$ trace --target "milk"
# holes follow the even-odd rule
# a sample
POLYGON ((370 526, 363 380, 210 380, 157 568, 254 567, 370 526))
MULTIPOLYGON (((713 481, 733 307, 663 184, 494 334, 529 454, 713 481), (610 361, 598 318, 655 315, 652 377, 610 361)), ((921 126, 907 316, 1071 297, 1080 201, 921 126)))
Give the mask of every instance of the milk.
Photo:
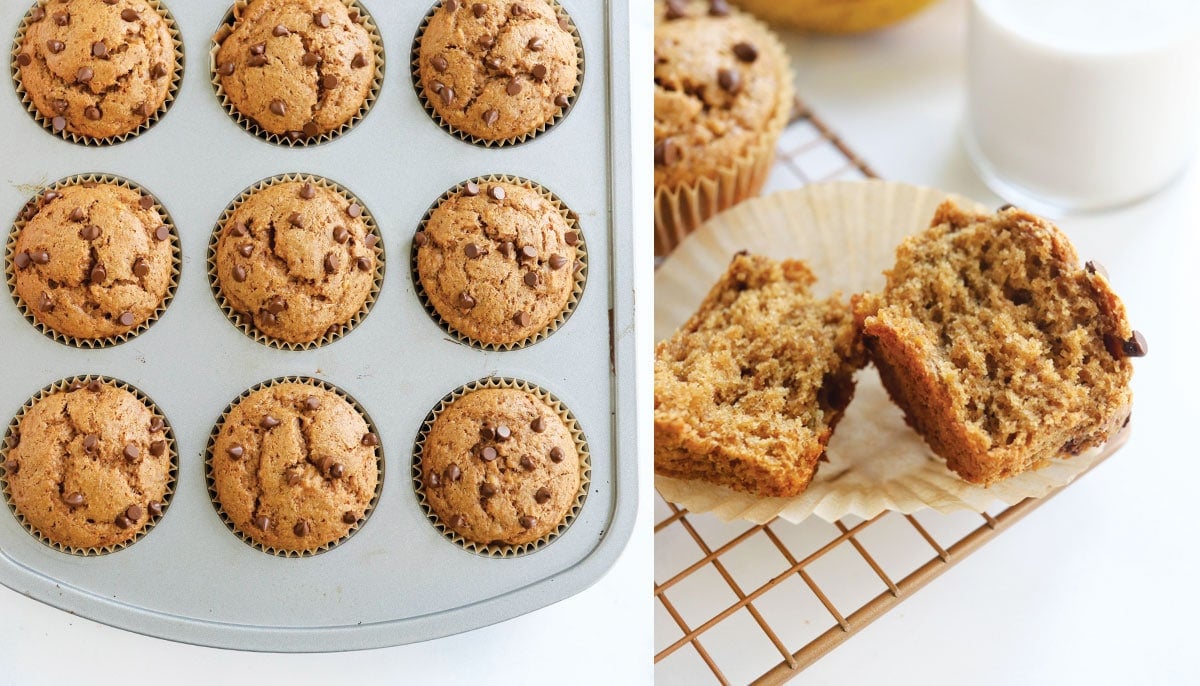
POLYGON ((1195 150, 1200 121, 1200 0, 971 0, 968 37, 968 94, 965 142, 972 160, 988 184, 1008 201, 1044 212, 1100 209, 1126 204, 1154 193, 1179 174, 1195 150))

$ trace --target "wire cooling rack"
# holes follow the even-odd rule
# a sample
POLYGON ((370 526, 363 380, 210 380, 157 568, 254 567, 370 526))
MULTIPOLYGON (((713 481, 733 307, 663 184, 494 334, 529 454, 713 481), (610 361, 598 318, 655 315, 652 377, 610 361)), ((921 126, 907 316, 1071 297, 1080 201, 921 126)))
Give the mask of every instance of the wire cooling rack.
MULTIPOLYGON (((655 494, 655 677, 658 684, 783 684, 1052 497, 1058 490, 1040 499, 1027 499, 1010 507, 1000 504, 984 513, 960 512, 945 515, 926 510, 909 516, 889 511, 869 520, 847 517, 831 524, 812 516, 798 525, 778 519, 763 525, 722 521, 711 515, 691 514, 655 494)), ((829 180, 872 178, 877 174, 804 105, 799 102, 791 124, 781 137, 776 165, 764 193, 829 180)), ((1098 464, 1122 446, 1129 432, 1123 431, 1110 442, 1098 464)))

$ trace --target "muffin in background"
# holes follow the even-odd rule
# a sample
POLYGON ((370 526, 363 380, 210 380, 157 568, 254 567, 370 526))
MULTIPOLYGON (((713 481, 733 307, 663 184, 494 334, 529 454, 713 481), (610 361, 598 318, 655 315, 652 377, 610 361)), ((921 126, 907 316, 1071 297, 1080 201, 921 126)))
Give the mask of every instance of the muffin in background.
POLYGON ((775 148, 795 101, 787 54, 770 30, 746 13, 731 9, 724 0, 660 0, 655 3, 655 85, 654 154, 656 255, 667 255, 683 238, 711 216, 759 193, 774 161, 775 148))
POLYGON ((843 34, 866 32, 887 27, 907 19, 932 4, 935 0, 840 0, 833 2, 826 0, 734 0, 739 6, 769 22, 799 29, 824 33, 843 34))

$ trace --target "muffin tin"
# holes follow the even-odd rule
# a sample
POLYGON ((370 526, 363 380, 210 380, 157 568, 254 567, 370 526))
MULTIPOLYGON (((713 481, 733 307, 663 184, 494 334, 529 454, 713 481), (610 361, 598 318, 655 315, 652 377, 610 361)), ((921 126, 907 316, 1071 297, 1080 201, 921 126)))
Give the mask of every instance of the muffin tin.
MULTIPOLYGON (((125 343, 100 350, 74 347, 49 339, 28 322, 9 298, 0 299, 0 336, 9 362, 0 389, 0 413, 6 422, 41 388, 66 376, 96 374, 119 378, 151 396, 175 429, 180 469, 171 508, 143 539, 110 555, 82 558, 54 550, 30 535, 12 515, 0 511, 0 582, 20 593, 97 621, 149 635, 210 646, 272 651, 327 651, 369 648, 425 640, 498 622, 558 601, 591 585, 614 563, 632 531, 637 499, 636 479, 630 156, 627 116, 629 72, 627 3, 561 0, 580 32, 588 56, 586 80, 568 117, 523 146, 489 149, 465 142, 441 129, 424 111, 405 69, 391 69, 372 110, 353 130, 325 145, 291 148, 252 137, 226 114, 210 83, 207 54, 228 6, 177 0, 167 3, 182 31, 187 65, 175 105, 155 126, 118 146, 74 145, 48 133, 29 117, 13 88, 0 89, 5 181, 0 187, 0 218, 8 226, 38 189, 70 174, 114 174, 150 188, 175 221, 182 249, 181 281, 173 301, 153 327, 125 343), (588 285, 568 322, 540 343, 509 351, 478 350, 448 337, 422 306, 408 269, 388 269, 374 309, 345 337, 309 351, 279 350, 254 341, 228 322, 209 289, 206 261, 210 232, 230 200, 261 178, 298 172, 327 176, 347 185, 370 208, 388 249, 405 256, 424 213, 446 189, 469 177, 501 173, 531 179, 556 194, 575 214, 588 246, 588 285), (235 537, 216 514, 205 482, 204 459, 208 436, 230 399, 262 381, 299 374, 338 385, 362 404, 379 428, 388 476, 372 516, 352 538, 319 556, 293 559, 266 555, 235 537), (587 500, 570 527, 551 543, 518 558, 498 559, 463 550, 430 524, 417 498, 411 473, 413 448, 428 414, 448 392, 490 376, 524 380, 554 394, 573 413, 588 438, 592 472, 587 500)), ((383 36, 385 51, 402 63, 432 2, 376 2, 365 2, 383 36)), ((0 28, 14 36, 28 8, 24 3, 0 9, 0 28)))

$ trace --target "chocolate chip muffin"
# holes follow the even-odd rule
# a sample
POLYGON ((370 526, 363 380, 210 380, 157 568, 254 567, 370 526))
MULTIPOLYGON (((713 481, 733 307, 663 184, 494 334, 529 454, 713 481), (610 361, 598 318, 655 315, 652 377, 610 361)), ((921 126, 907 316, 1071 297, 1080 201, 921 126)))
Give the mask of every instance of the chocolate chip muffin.
POLYGON ((583 258, 580 235, 558 207, 530 185, 508 180, 480 179, 466 183, 445 196, 431 212, 414 238, 418 282, 433 309, 452 332, 484 345, 511 346, 525 341, 555 326, 570 305, 583 258))
POLYGON ((295 177, 267 183, 253 190, 232 208, 217 228, 211 248, 210 268, 217 296, 238 326, 286 344, 308 344, 347 331, 359 322, 373 303, 382 255, 377 236, 362 206, 326 181, 312 177, 295 177))
POLYGON ((55 133, 76 136, 87 141, 109 142, 137 131, 164 112, 177 87, 182 55, 176 46, 177 29, 163 7, 155 0, 44 0, 30 12, 28 26, 18 39, 19 49, 14 58, 18 86, 44 124, 55 133))
POLYGON ((457 398, 436 415, 426 434, 420 458, 421 490, 437 521, 469 541, 483 545, 511 546, 534 542, 555 531, 570 512, 579 494, 581 478, 581 459, 569 428, 558 412, 533 393, 517 388, 479 388, 457 398))
POLYGON ((15 295, 26 312, 49 331, 76 341, 104 342, 134 334, 158 316, 167 305, 176 286, 177 262, 174 231, 152 197, 118 182, 72 179, 44 192, 27 206, 16 226, 8 263, 15 295))
POLYGON ((418 38, 416 74, 419 93, 449 129, 488 143, 521 140, 544 129, 569 108, 581 78, 579 50, 568 15, 552 0, 490 0, 486 2, 443 0, 433 12, 418 38))
POLYGON ((794 104, 793 86, 787 55, 771 31, 748 14, 731 9, 724 0, 658 0, 655 4, 655 43, 654 60, 655 108, 654 131, 656 254, 664 255, 710 216, 759 193, 774 161, 774 149, 794 104))
POLYGON ((165 421, 150 404, 116 383, 90 378, 61 383, 34 400, 10 431, 3 463, 8 498, 15 511, 40 538, 74 552, 97 552, 128 544, 154 524, 162 514, 173 485, 174 444, 165 421))
POLYGON ((377 88, 377 33, 356 7, 341 0, 252 0, 234 5, 232 25, 223 26, 214 38, 216 46, 213 58, 214 77, 229 107, 243 118, 249 127, 293 141, 312 140, 341 130, 365 114, 377 88))
POLYGON ((351 402, 315 381, 286 381, 267 385, 237 400, 220 421, 210 444, 210 490, 225 518, 239 533, 268 550, 313 553, 349 535, 363 521, 374 500, 381 470, 378 436, 351 402))

